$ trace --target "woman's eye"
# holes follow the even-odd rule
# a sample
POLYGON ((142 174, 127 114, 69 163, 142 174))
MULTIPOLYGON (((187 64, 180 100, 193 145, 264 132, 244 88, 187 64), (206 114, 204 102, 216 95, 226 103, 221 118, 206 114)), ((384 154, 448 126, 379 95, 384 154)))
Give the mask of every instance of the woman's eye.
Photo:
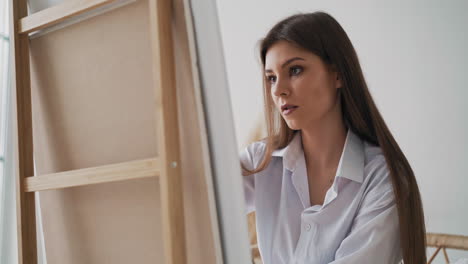
POLYGON ((267 77, 267 81, 271 83, 275 81, 276 79, 276 77, 274 76, 267 76, 266 79, 267 77))
POLYGON ((294 66, 290 68, 290 73, 294 75, 298 75, 301 71, 302 73, 302 67, 296 66, 294 66))

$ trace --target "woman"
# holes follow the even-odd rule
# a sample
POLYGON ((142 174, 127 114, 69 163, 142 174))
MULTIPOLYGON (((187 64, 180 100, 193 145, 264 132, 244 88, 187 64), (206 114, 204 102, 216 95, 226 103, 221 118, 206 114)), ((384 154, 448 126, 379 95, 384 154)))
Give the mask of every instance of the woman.
POLYGON ((245 195, 248 212, 256 210, 258 244, 264 264, 295 263, 369 263, 373 264, 398 263, 403 259, 405 264, 426 264, 425 225, 421 198, 414 174, 407 160, 385 124, 369 92, 355 51, 346 33, 334 18, 323 11, 290 16, 276 24, 261 42, 260 53, 264 76, 264 90, 265 108, 268 136, 263 140, 250 144, 240 155, 244 178, 245 195))

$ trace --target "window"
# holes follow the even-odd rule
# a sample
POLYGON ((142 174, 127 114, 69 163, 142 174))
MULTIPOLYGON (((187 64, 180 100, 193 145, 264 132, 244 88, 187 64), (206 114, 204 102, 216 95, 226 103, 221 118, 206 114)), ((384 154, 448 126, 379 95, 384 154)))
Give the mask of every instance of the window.
POLYGON ((12 146, 8 146, 7 134, 7 130, 9 97, 9 26, 9 1, 0 1, 0 263, 8 264, 17 262, 14 221, 15 206, 13 193, 14 181, 13 177, 6 177, 11 174, 12 166, 8 167, 7 160, 7 154, 12 146))

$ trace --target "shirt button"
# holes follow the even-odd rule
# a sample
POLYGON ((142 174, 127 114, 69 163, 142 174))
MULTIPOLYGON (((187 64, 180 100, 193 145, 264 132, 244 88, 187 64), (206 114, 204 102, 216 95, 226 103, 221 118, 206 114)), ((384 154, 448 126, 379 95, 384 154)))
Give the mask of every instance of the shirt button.
POLYGON ((309 231, 311 230, 311 225, 310 224, 306 224, 305 227, 306 230, 309 231))

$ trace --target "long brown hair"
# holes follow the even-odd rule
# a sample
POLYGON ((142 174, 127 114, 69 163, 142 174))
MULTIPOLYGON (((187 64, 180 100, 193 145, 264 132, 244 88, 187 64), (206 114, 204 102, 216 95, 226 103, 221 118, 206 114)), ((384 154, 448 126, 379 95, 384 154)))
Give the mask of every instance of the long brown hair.
MULTIPOLYGON (((265 57, 269 48, 278 41, 284 40, 301 47, 317 55, 328 65, 334 67, 342 81, 340 100, 343 118, 346 123, 360 138, 380 147, 383 152, 391 176, 399 218, 400 239, 404 264, 423 264, 427 262, 426 251, 426 240, 424 214, 419 189, 411 166, 392 135, 377 108, 370 94, 355 50, 345 31, 333 17, 322 11, 312 13, 298 14, 287 17, 276 24, 260 42, 260 56, 264 77, 265 57)), ((273 151, 287 146, 293 138, 294 130, 290 129, 275 107, 266 85, 265 77, 263 78, 264 94, 264 109, 267 131, 265 154, 258 167, 253 170, 249 170, 242 165, 244 176, 256 173, 266 168, 270 162, 273 151)))

